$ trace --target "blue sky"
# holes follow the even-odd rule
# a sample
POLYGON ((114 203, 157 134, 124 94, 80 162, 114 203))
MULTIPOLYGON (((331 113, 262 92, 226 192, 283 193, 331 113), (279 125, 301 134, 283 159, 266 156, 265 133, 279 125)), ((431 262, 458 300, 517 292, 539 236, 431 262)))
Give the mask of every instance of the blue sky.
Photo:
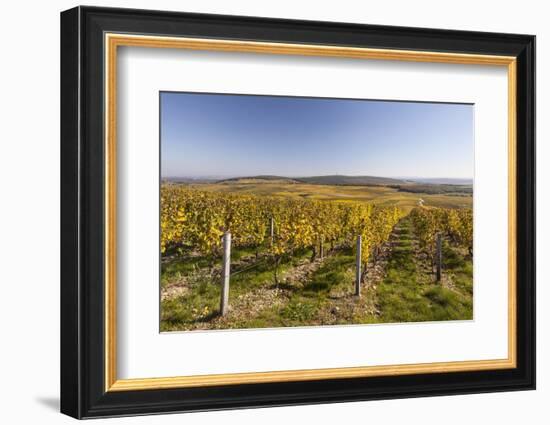
POLYGON ((473 178, 473 105, 337 99, 161 92, 161 177, 229 177, 258 175, 305 176, 338 174, 394 177, 473 178))

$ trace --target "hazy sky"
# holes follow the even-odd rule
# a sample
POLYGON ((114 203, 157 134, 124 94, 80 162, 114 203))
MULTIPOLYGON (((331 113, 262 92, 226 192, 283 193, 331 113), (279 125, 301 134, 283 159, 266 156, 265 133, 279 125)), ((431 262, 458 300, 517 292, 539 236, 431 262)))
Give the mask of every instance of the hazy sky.
POLYGON ((226 177, 260 175, 305 176, 339 174, 396 177, 428 177, 473 178, 473 105, 307 98, 291 97, 179 93, 161 92, 161 177, 202 177, 211 176, 226 177))

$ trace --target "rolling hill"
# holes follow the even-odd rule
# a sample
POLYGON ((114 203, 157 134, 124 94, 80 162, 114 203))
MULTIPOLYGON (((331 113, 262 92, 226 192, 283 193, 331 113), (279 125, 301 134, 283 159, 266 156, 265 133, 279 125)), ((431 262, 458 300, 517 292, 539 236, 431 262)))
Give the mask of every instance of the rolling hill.
POLYGON ((289 183, 301 183, 327 185, 375 186, 380 185, 403 185, 408 183, 407 181, 399 179, 371 176, 358 176, 336 175, 329 175, 305 177, 288 177, 273 175, 259 175, 257 176, 247 176, 230 178, 217 181, 217 183, 225 183, 249 181, 254 181, 259 182, 264 181, 268 182, 279 181, 285 181, 289 183))

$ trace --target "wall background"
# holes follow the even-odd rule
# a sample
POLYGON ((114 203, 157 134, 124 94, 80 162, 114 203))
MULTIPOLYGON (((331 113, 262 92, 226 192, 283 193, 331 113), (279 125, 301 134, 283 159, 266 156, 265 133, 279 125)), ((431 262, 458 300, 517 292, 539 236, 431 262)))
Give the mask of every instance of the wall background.
MULTIPOLYGON (((71 1, 57 0, 48 2, 11 2, 3 5, 0 28, 2 39, 0 75, 0 179, 2 203, 0 209, 0 328, 0 393, 2 422, 10 424, 25 423, 69 423, 73 420, 58 413, 59 349, 59 53, 59 12, 79 4, 71 1)), ((547 422, 550 415, 545 405, 550 398, 550 308, 546 305, 550 292, 547 285, 550 274, 544 262, 550 255, 545 239, 550 236, 550 227, 544 218, 550 215, 549 197, 545 188, 550 178, 550 169, 543 166, 550 158, 550 149, 547 143, 550 127, 545 117, 549 116, 550 34, 545 3, 532 0, 483 2, 467 0, 450 3, 429 0, 380 2, 278 0, 267 3, 249 0, 212 0, 98 1, 91 2, 98 5, 303 19, 487 31, 528 33, 537 35, 538 184, 538 389, 534 392, 507 393, 293 407, 117 419, 109 422, 131 424, 160 423, 214 424, 303 423, 335 424, 346 420, 379 423, 442 424, 489 423, 512 424, 524 421, 535 424, 547 422)))

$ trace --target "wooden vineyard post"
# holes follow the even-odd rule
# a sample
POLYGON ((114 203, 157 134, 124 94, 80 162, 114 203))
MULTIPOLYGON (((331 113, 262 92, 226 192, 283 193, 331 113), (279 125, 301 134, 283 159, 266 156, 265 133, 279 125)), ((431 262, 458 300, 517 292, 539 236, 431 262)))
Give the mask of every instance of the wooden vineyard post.
POLYGON ((324 249, 323 245, 324 239, 322 236, 320 239, 320 244, 319 249, 320 259, 323 260, 324 254, 324 249))
POLYGON ((361 243, 362 245, 361 235, 357 235, 356 250, 356 269, 355 290, 355 294, 356 296, 360 296, 361 275, 362 275, 361 268, 361 243))
POLYGON ((441 233, 437 233, 436 244, 436 279, 439 283, 441 281, 442 271, 442 238, 441 233))
POLYGON ((270 246, 273 247, 274 239, 274 220, 272 216, 270 219, 270 246))
POLYGON ((231 240, 231 232, 226 232, 223 237, 223 253, 222 276, 222 286, 221 293, 220 312, 223 317, 227 314, 229 297, 230 270, 230 262, 231 240))

